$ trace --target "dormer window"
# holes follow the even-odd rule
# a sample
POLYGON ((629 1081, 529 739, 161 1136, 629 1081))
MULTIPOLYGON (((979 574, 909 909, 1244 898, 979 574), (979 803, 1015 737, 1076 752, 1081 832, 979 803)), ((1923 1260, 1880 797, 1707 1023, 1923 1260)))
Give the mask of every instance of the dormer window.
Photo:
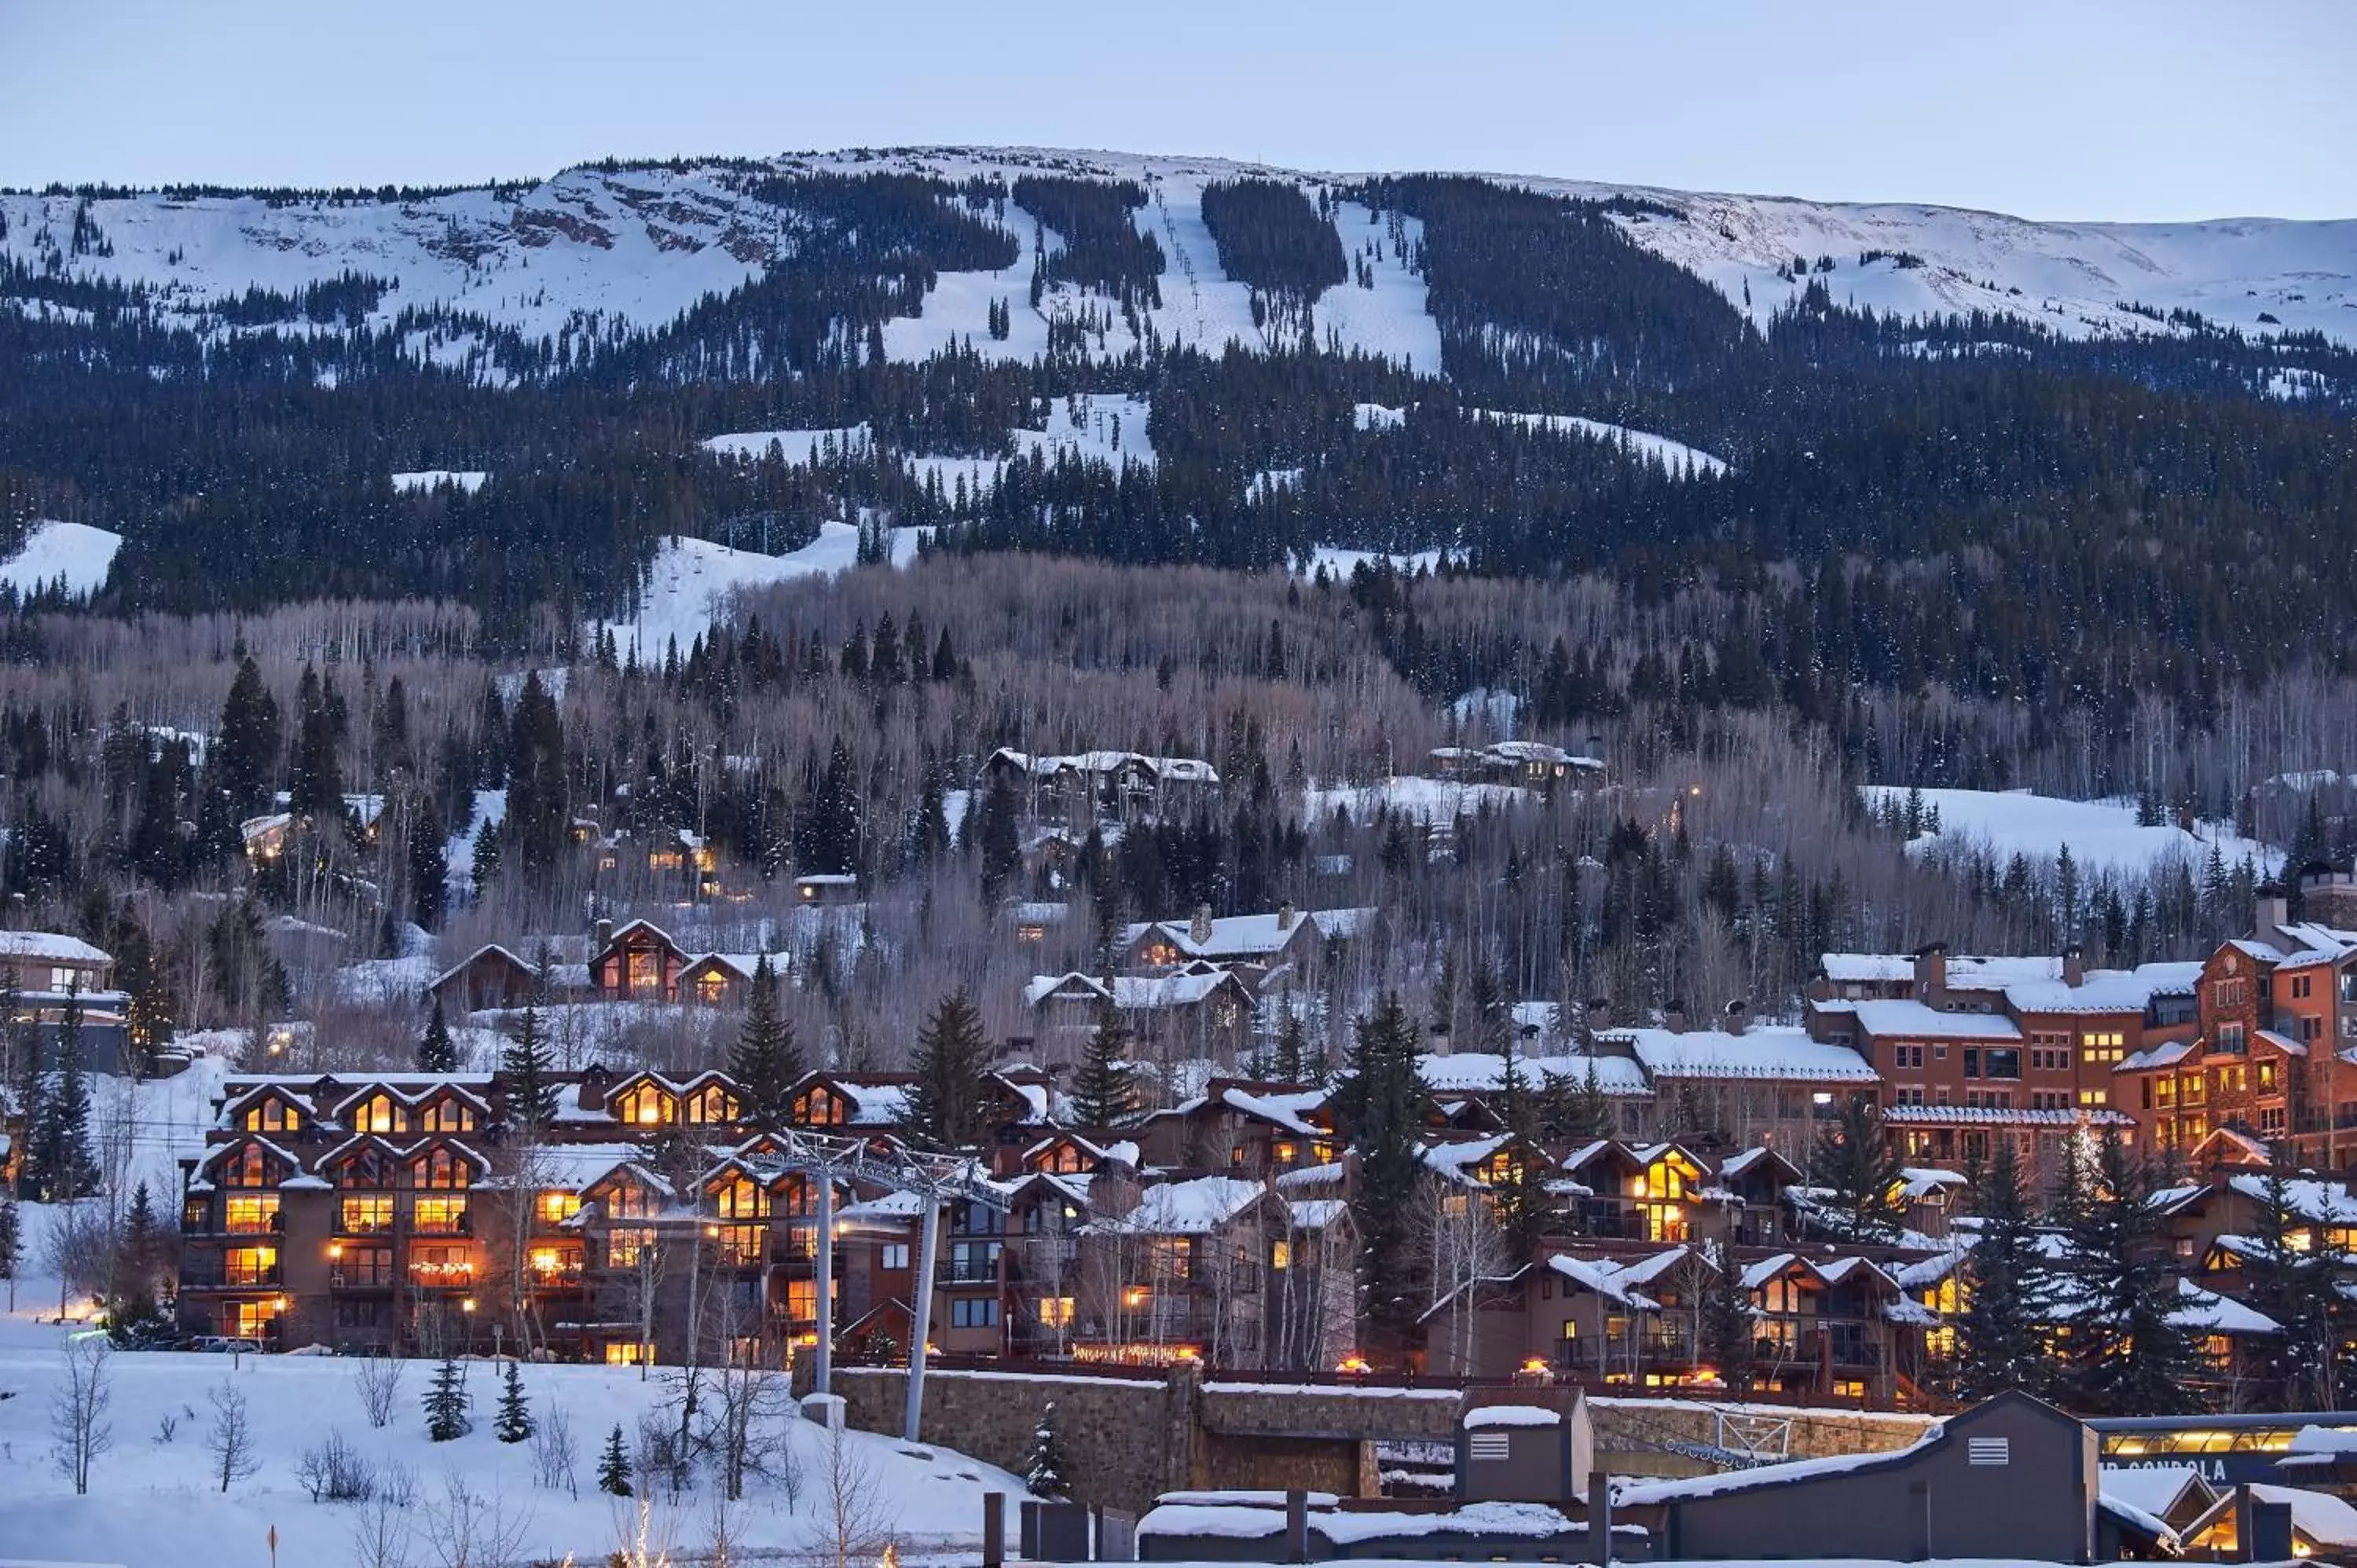
POLYGON ((351 1126, 355 1132, 382 1134, 407 1133, 408 1128, 405 1110, 389 1095, 380 1092, 366 1099, 354 1111, 351 1126))
POLYGON ((676 1110, 673 1097, 651 1084, 643 1083, 622 1096, 620 1120, 629 1124, 640 1126, 654 1126, 665 1124, 675 1119, 676 1110))

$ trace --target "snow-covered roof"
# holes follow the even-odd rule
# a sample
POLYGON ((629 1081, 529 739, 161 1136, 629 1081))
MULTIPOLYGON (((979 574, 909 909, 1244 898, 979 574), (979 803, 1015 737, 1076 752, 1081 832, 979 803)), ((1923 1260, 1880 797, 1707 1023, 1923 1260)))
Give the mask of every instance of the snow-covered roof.
POLYGON ((1627 1271, 1615 1261, 1605 1259, 1583 1259, 1565 1252, 1549 1256, 1544 1264, 1552 1273, 1596 1294, 1641 1311, 1659 1310, 1659 1303, 1633 1288, 1634 1282, 1627 1277, 1627 1271))
POLYGON ((1208 921, 1208 936, 1199 940, 1191 921, 1178 919, 1136 923, 1124 929, 1120 942, 1126 947, 1151 933, 1192 957, 1256 957, 1273 954, 1297 938, 1305 923, 1319 937, 1342 938, 1356 934, 1376 913, 1372 908, 1329 910, 1286 910, 1218 918, 1208 921))
POLYGON ((2078 986, 2058 980, 2014 983, 2005 987, 2006 1003, 2018 1012, 2062 1014, 2142 1013, 2156 994, 2189 994, 2198 981, 2202 966, 2199 961, 2147 963, 2131 970, 2088 970, 2078 986))
POLYGON ((1024 993, 1027 1004, 1036 1006, 1050 999, 1109 998, 1120 1011, 1149 1011, 1197 1004, 1227 984, 1235 983, 1225 971, 1211 970, 1155 976, 1114 975, 1109 987, 1104 980, 1076 971, 1059 976, 1035 976, 1027 983, 1024 993))
POLYGON ((2191 1491, 2203 1508, 2215 1498, 2216 1493, 2193 1464, 2134 1466, 2104 1466, 2100 1472, 2101 1494, 2156 1518, 2164 1518, 2191 1491))
POLYGON ((1770 1465, 1682 1479, 1617 1484, 1613 1490, 1614 1506, 1620 1508, 1655 1506, 1786 1484, 1795 1481, 1877 1469, 1910 1462, 1921 1448, 1941 1440, 1943 1427, 1932 1425, 1910 1445, 1897 1449, 1833 1455, 1770 1465))
POLYGON ((2287 1505, 2294 1531, 2317 1546, 2336 1552, 2357 1548, 2357 1509, 2342 1498, 2325 1492, 2255 1482, 2247 1487, 2253 1501, 2287 1505))
POLYGON ((113 961, 109 953, 80 939, 60 933, 32 931, 0 931, 0 958, 19 959, 66 964, 103 965, 113 961))
MULTIPOLYGON (((2061 979, 2064 962, 2060 957, 2005 955, 1949 955, 1945 961, 1945 982, 1949 990, 2000 990, 2014 984, 2061 979)), ((1821 969, 1828 980, 1837 983, 1896 983, 1913 979, 1917 962, 1911 954, 1829 953, 1821 954, 1821 969)))
POLYGON ((2193 1042, 2181 1040, 2164 1042, 2131 1054, 2123 1060, 2116 1070, 2125 1072, 2152 1069, 2172 1066, 2192 1053, 2195 1048, 2193 1042))
POLYGON ((1291 1200, 1287 1205, 1291 1228, 1303 1230, 1322 1230, 1349 1211, 1348 1200, 1338 1198, 1291 1200))
MULTIPOLYGON (((2290 1217, 2309 1223, 2339 1226, 2357 1226, 2357 1198, 2344 1183, 2306 1178, 2288 1178, 2282 1183, 2285 1202, 2290 1217)), ((2269 1176, 2255 1174, 2232 1176, 2227 1184, 2235 1193, 2263 1204, 2268 1200, 2269 1176)))
POLYGON ((1869 1036, 1994 1041, 2007 1043, 2021 1041, 2022 1036, 2013 1020, 2004 1015, 1943 1011, 1912 999, 1858 1001, 1851 1006, 1862 1030, 1869 1036))
MULTIPOLYGON (((1550 1078, 1564 1078, 1583 1085, 1592 1072, 1601 1091, 1607 1095, 1641 1096, 1652 1092, 1641 1065, 1632 1058, 1616 1055, 1516 1056, 1516 1063, 1528 1089, 1535 1093, 1550 1078)), ((1448 1054, 1428 1054, 1419 1058, 1418 1071, 1427 1089, 1439 1093, 1496 1093, 1503 1089, 1505 1058, 1498 1053, 1467 1052, 1448 1054)))
POLYGON ((2083 1122, 2094 1126, 2132 1126, 2133 1118, 2120 1112, 2105 1109, 2040 1109, 1946 1105, 1895 1105, 1884 1108, 1880 1114, 1887 1122, 1924 1125, 2074 1126, 2083 1122))
POLYGON ((1108 774, 1135 764, 1168 781, 1218 784, 1221 777, 1210 764, 1200 759, 1178 757, 1154 757, 1131 751, 1096 750, 1075 754, 1034 755, 1004 746, 993 754, 992 762, 1003 761, 1038 779, 1067 771, 1094 775, 1108 774))
POLYGON ((1789 1080, 1876 1084, 1879 1077, 1862 1055, 1847 1047, 1815 1041, 1798 1028, 1768 1026, 1734 1034, 1715 1030, 1683 1031, 1646 1028, 1613 1032, 1613 1036, 1629 1042, 1644 1070, 1654 1078, 1789 1080))
POLYGON ((1260 1183, 1237 1178, 1214 1176, 1162 1184, 1143 1189, 1137 1207, 1123 1216, 1094 1220, 1083 1229, 1090 1232, 1167 1236, 1204 1234, 1226 1224, 1267 1191, 1260 1183))

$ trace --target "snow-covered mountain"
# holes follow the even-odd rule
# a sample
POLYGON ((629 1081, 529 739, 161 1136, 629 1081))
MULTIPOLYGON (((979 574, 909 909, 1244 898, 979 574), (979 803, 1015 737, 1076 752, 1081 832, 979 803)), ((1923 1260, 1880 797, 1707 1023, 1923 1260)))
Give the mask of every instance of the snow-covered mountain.
MULTIPOLYGON (((540 183, 418 195, 163 194, 0 196, 0 254, 37 273, 145 285, 159 312, 233 332, 219 308, 253 287, 290 294, 355 273, 390 282, 364 318, 387 328, 418 307, 447 318, 417 331, 414 353, 461 364, 475 346, 451 316, 537 338, 661 327, 705 296, 737 288, 795 250, 798 216, 761 192, 775 175, 904 169, 950 178, 1048 172, 1136 180, 1151 196, 1135 218, 1168 257, 1161 303, 1138 323, 1165 343, 1257 343, 1249 289, 1224 274, 1200 210, 1204 184, 1246 173, 1331 189, 1364 177, 1277 170, 1216 160, 1027 149, 924 148, 573 169, 540 183)), ((2063 224, 1942 207, 1845 204, 1494 175, 1498 182, 1577 197, 1633 199, 1617 220, 1639 243, 1703 277, 1760 321, 1815 280, 1838 302, 1911 315, 1988 310, 2039 323, 2063 336, 2169 331, 2171 310, 2249 332, 2311 330, 2357 345, 2357 222, 2245 219, 2173 224, 2063 224)), ((1415 224, 1340 203, 1334 220, 1347 250, 1372 261, 1372 286, 1340 285, 1315 303, 1320 339, 1383 355, 1422 372, 1438 371, 1439 336, 1414 265, 1415 224)), ((1003 221, 1021 250, 1013 266, 990 274, 942 273, 919 314, 888 322, 883 342, 893 359, 920 359, 954 339, 995 357, 1030 359, 1046 348, 1047 319, 1021 312, 1007 338, 994 340, 985 325, 991 303, 1028 286, 1035 245, 1060 241, 1011 204, 1003 221)), ((48 300, 0 298, 0 307, 57 316, 72 308, 48 300)), ((1104 349, 1128 348, 1125 328, 1104 349)))

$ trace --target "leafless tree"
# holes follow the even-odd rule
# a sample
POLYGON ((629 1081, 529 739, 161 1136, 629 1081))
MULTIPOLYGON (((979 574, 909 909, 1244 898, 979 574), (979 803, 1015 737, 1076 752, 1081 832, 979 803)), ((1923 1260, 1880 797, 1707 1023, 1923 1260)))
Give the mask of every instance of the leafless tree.
POLYGON ((537 1484, 550 1489, 564 1488, 572 1498, 579 1496, 575 1475, 577 1449, 568 1418, 562 1407, 552 1403, 542 1412, 533 1433, 531 1442, 537 1484))
POLYGON ((870 1563, 895 1533, 899 1515, 853 1434, 836 1431, 828 1433, 822 1452, 818 1477, 817 1514, 810 1525, 806 1551, 813 1568, 847 1568, 870 1563))
POLYGON ((442 1496, 423 1505, 419 1528, 431 1563, 437 1568, 504 1568, 520 1555, 531 1524, 531 1511, 509 1509, 502 1494, 495 1489, 487 1495, 474 1490, 462 1475, 447 1473, 442 1496))
POLYGON ((414 1544, 408 1515, 409 1505, 395 1502, 388 1488, 381 1488, 375 1496, 350 1510, 348 1534, 355 1568, 413 1568, 414 1544))
POLYGON ((113 1352, 104 1336, 93 1334, 72 1338, 62 1348, 65 1378, 50 1401, 50 1431, 54 1442, 53 1457, 60 1472, 72 1479, 78 1495, 87 1494, 91 1462, 113 1448, 113 1432, 106 1418, 112 1396, 108 1362, 113 1352))
POLYGON ((233 1481, 250 1477, 260 1466, 253 1445, 245 1398, 233 1382, 225 1381, 207 1392, 214 1416, 205 1442, 212 1461, 209 1473, 219 1477, 221 1491, 226 1492, 233 1481))
POLYGON ((353 1373, 353 1384, 361 1398, 370 1427, 382 1430, 390 1424, 399 1402, 406 1363, 393 1356, 371 1356, 362 1359, 353 1373))
POLYGON ((365 1502, 377 1491, 377 1477, 365 1458, 338 1430, 330 1427, 323 1436, 302 1450, 296 1464, 296 1477, 314 1502, 365 1502))
POLYGON ((1458 1343, 1453 1349, 1457 1366, 1467 1365, 1474 1315, 1469 1309, 1471 1287, 1479 1281, 1501 1273, 1507 1262, 1505 1238, 1486 1192, 1433 1173, 1423 1179, 1414 1212, 1413 1241, 1425 1264, 1429 1285, 1428 1306, 1457 1291, 1466 1292, 1468 1309, 1452 1314, 1458 1343))
POLYGON ((720 1458, 722 1497, 732 1503, 743 1498, 747 1477, 767 1469, 773 1419, 791 1405, 791 1392, 783 1372, 756 1321, 749 1335, 742 1320, 755 1311, 742 1305, 736 1291, 725 1287, 715 1293, 720 1299, 714 1319, 719 1351, 709 1375, 715 1406, 707 1440, 720 1458))
POLYGON ((59 1317, 64 1319, 72 1295, 92 1295, 104 1290, 116 1247, 114 1232, 99 1200, 91 1200, 60 1206, 55 1210, 42 1250, 42 1264, 59 1283, 59 1317))

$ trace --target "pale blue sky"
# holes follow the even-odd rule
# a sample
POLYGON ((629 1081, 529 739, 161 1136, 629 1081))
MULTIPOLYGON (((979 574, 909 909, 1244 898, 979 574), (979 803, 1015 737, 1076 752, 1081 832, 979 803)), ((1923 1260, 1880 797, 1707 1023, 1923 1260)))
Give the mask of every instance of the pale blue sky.
POLYGON ((1222 155, 1306 167, 1482 169, 1835 199, 1933 200, 2049 218, 2357 217, 2357 0, 1486 0, 1002 4, 900 0, 893 4, 447 0, 0 0, 0 182, 437 183, 544 173, 589 158, 948 142, 1043 145, 1222 155))

